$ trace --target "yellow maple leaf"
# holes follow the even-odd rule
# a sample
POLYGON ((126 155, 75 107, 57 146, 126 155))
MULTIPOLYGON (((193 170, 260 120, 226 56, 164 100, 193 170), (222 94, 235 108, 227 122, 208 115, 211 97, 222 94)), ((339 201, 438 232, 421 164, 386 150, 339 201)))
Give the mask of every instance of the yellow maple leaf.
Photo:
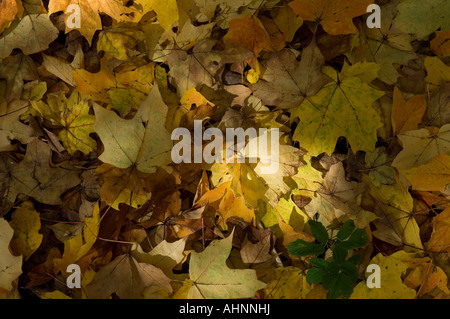
POLYGON ((380 268, 381 284, 381 288, 368 288, 365 281, 360 282, 355 288, 350 298, 353 299, 413 299, 416 295, 416 291, 410 288, 404 284, 401 277, 408 267, 408 266, 403 260, 411 258, 412 254, 408 254, 402 250, 389 256, 384 256, 380 253, 375 256, 370 262, 370 264, 377 264, 380 268))

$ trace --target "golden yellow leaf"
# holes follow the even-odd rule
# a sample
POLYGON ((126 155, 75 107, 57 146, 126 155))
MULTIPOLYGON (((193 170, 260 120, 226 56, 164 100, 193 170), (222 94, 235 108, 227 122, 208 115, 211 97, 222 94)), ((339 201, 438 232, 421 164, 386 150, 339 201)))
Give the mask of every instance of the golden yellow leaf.
POLYGON ((379 288, 368 288, 365 281, 360 282, 355 288, 350 298, 353 299, 414 299, 416 295, 416 291, 410 288, 404 284, 401 277, 408 267, 406 263, 402 260, 410 258, 408 254, 403 251, 399 251, 389 256, 384 256, 380 253, 375 256, 370 262, 370 264, 375 264, 380 267, 381 287, 379 288))
MULTIPOLYGON (((100 215, 99 208, 99 203, 94 203, 92 210, 92 217, 87 217, 85 218, 83 230, 76 236, 64 242, 64 253, 61 259, 54 259, 55 269, 65 274, 68 265, 76 263, 80 259, 87 254, 94 244, 97 239, 99 228, 100 215)), ((84 206, 85 204, 87 209, 92 206, 88 202, 84 202, 84 206)))
POLYGON ((411 182, 413 190, 426 191, 443 191, 446 185, 450 183, 450 155, 437 155, 428 163, 423 165, 405 170, 398 170, 411 182))
POLYGON ((392 124, 393 130, 395 134, 399 134, 407 131, 414 130, 418 130, 418 125, 421 121, 426 109, 426 100, 424 95, 416 95, 406 101, 401 91, 400 91, 397 86, 394 89, 394 97, 392 109, 392 124))

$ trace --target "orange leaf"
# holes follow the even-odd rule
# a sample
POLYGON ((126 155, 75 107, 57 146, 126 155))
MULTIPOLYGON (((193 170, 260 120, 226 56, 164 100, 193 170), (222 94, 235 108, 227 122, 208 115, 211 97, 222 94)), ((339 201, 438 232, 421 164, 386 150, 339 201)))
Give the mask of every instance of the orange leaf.
POLYGON ((407 131, 414 130, 418 130, 418 125, 421 121, 426 109, 426 100, 424 95, 420 95, 414 96, 408 100, 405 99, 401 91, 396 87, 394 87, 394 91, 392 111, 392 122, 393 130, 395 134, 400 134, 407 131))
POLYGON ((445 210, 438 215, 433 221, 433 227, 434 229, 430 239, 427 245, 428 249, 436 252, 445 251, 450 252, 450 205, 445 210))
POLYGON ((404 279, 404 283, 411 288, 416 289, 417 287, 421 287, 418 295, 421 296, 428 293, 437 287, 444 292, 448 294, 449 292, 447 285, 447 276, 441 268, 433 265, 429 263, 424 263, 416 268, 404 279))
POLYGON ((450 55, 450 30, 445 30, 447 31, 438 31, 436 32, 436 36, 430 43, 430 47, 433 52, 437 55, 442 57, 443 56, 450 55))
POLYGON ((223 41, 226 43, 230 43, 237 44, 255 53, 255 56, 258 56, 260 52, 264 50, 268 51, 272 51, 272 46, 270 41, 270 37, 264 27, 262 23, 258 18, 254 17, 247 17, 239 19, 234 19, 229 22, 229 29, 228 33, 224 36, 223 41))

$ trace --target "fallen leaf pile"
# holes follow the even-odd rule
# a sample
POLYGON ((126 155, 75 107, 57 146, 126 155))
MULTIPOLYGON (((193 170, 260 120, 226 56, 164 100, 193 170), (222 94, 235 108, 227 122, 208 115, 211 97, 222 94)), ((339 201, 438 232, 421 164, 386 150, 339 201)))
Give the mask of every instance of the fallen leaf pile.
MULTIPOLYGON (((350 253, 359 255, 357 280, 350 298, 449 298, 450 254, 450 22, 450 2, 438 0, 381 0, 381 29, 367 26, 369 0, 211 0, 131 0, 2 0, 0 6, 0 298, 174 298, 305 298, 331 298, 321 283, 308 283, 306 273, 312 266, 310 257, 291 256, 287 248, 292 241, 315 242, 308 221, 317 220, 327 228, 326 242, 333 239, 347 220, 367 233, 368 243, 350 253), (178 128, 188 132, 210 129, 225 134, 230 129, 254 129, 267 138, 279 130, 278 172, 265 175, 262 160, 234 155, 234 162, 208 162, 188 157, 188 161, 174 164, 172 132, 178 128), (366 283, 368 264, 380 265, 382 288, 369 288, 366 283), (81 269, 81 288, 67 288, 68 266, 76 263, 81 269)), ((201 146, 192 138, 191 149, 211 149, 206 138, 201 146)), ((330 252, 321 247, 319 258, 330 259, 330 252)))

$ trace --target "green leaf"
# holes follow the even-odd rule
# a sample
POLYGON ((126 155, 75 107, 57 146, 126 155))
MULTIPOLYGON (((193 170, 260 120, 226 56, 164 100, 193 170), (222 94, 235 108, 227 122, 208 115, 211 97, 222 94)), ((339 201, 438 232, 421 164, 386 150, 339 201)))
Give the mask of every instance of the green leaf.
POLYGON ((337 238, 342 241, 343 241, 349 237, 352 233, 355 228, 354 221, 350 219, 343 224, 337 235, 337 238))
POLYGON ((343 272, 351 278, 353 282, 356 282, 358 276, 358 272, 356 266, 356 265, 351 262, 347 261, 346 261, 341 264, 340 265, 341 268, 343 272))
POLYGON ((344 247, 343 247, 342 243, 337 243, 333 248, 333 255, 334 261, 340 264, 340 263, 344 262, 346 258, 348 253, 346 248, 344 247))
POLYGON ((326 260, 319 258, 312 258, 310 261, 311 264, 316 267, 324 269, 328 266, 328 262, 326 260))
POLYGON ((355 249, 360 248, 366 245, 368 239, 367 234, 364 229, 357 229, 356 231, 352 233, 352 234, 348 240, 341 243, 347 250, 355 249))
POLYGON ((308 223, 312 234, 315 238, 318 241, 323 244, 327 242, 329 238, 328 233, 326 229, 323 225, 323 224, 317 221, 311 220, 309 220, 308 223))
MULTIPOLYGON (((353 285, 356 280, 353 280, 353 275, 349 275, 348 272, 352 272, 348 269, 348 265, 345 265, 345 269, 340 265, 335 262, 330 263, 323 277, 323 288, 330 290, 330 297, 334 299, 340 296, 347 296, 351 294, 353 290, 353 285)), ((349 263, 351 265, 356 268, 353 264, 349 263)))
POLYGON ((352 256, 346 261, 353 263, 355 265, 357 265, 359 262, 361 256, 358 254, 352 256))
POLYGON ((291 255, 297 256, 299 257, 315 255, 319 255, 324 254, 325 250, 324 246, 319 244, 307 242, 301 239, 299 239, 295 241, 288 244, 288 250, 291 255))
POLYGON ((315 284, 319 283, 323 281, 323 277, 325 272, 324 269, 313 267, 308 270, 306 274, 306 278, 307 282, 311 284, 315 284))

